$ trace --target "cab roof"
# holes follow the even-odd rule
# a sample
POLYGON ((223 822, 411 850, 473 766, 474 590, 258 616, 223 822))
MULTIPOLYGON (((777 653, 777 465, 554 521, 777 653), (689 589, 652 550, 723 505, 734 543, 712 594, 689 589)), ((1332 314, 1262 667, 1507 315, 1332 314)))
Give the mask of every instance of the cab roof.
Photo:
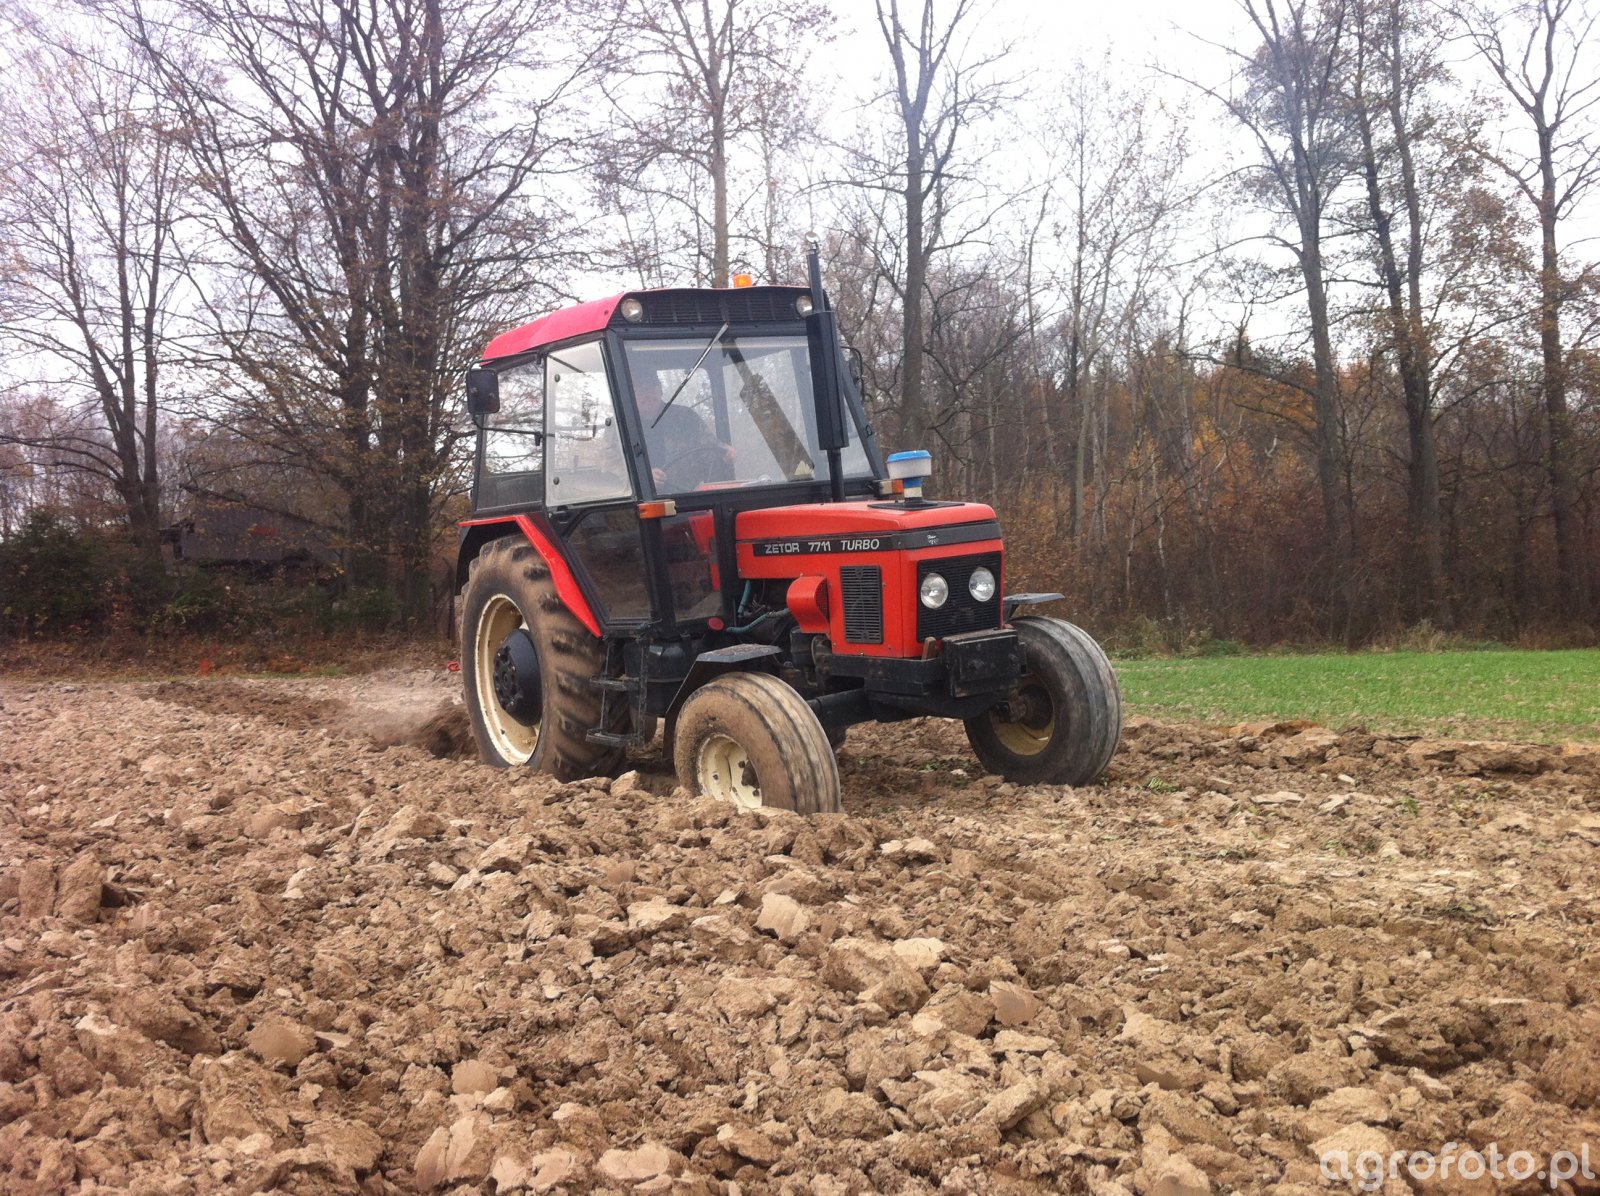
POLYGON ((796 286, 755 286, 742 288, 668 288, 620 293, 606 298, 592 300, 553 312, 493 338, 482 354, 485 361, 523 354, 548 345, 604 330, 614 324, 629 327, 700 326, 710 324, 796 321, 800 319, 793 302, 809 290, 796 286), (624 299, 639 298, 644 310, 638 322, 624 322, 617 311, 624 299))

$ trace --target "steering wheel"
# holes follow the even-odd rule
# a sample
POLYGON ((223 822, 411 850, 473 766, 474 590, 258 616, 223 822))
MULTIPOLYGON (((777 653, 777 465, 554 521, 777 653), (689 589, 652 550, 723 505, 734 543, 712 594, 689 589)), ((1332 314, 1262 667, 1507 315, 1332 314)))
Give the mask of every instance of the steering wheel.
POLYGON ((714 454, 714 461, 718 464, 725 466, 731 465, 728 446, 719 442, 714 444, 702 445, 689 449, 654 467, 664 475, 673 475, 683 463, 703 457, 709 457, 714 454))
POLYGON ((683 462, 701 456, 715 453, 718 460, 726 462, 729 446, 719 443, 714 444, 702 445, 686 450, 660 465, 660 469, 669 470, 674 468, 683 462))

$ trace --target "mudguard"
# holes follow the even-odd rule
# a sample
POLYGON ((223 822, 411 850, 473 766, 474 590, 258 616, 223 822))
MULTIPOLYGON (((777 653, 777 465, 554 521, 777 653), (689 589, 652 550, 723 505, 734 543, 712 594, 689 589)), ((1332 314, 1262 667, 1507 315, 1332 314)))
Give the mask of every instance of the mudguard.
MULTIPOLYGON (((540 555, 550 572, 557 594, 563 603, 595 637, 602 637, 601 626, 553 535, 535 517, 525 514, 462 521, 459 526, 468 529, 505 525, 521 532, 540 555)), ((467 563, 485 541, 495 538, 491 534, 474 546, 473 554, 464 557, 458 566, 458 577, 464 576, 467 563)))

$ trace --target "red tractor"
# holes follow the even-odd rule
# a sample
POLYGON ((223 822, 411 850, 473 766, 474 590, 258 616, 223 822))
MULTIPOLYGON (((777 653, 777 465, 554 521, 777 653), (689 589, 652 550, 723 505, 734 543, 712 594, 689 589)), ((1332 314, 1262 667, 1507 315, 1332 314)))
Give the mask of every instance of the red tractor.
POLYGON ((879 457, 850 353, 843 348, 812 251, 809 285, 631 292, 561 310, 495 338, 467 380, 467 407, 478 429, 472 518, 463 523, 458 570, 462 669, 473 730, 485 761, 575 779, 615 770, 627 748, 650 742, 659 718, 682 785, 741 806, 836 812, 841 793, 834 752, 852 723, 934 716, 961 718, 982 766, 1015 782, 1085 784, 1104 770, 1118 743, 1122 707, 1115 675, 1099 646, 1082 630, 1060 619, 1016 613, 1060 594, 1003 594, 1004 543, 989 505, 923 499, 926 452, 879 457))

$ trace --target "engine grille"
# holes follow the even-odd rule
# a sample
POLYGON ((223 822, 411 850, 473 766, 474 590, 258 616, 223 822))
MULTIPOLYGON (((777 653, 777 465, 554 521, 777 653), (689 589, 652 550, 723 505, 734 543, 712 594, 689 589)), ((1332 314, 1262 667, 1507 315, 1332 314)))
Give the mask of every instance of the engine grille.
POLYGON ((840 572, 846 643, 878 644, 883 642, 883 604, 882 571, 880 566, 844 566, 840 572))
POLYGON ((938 572, 949 585, 949 596, 944 606, 936 610, 930 610, 918 601, 918 639, 940 638, 972 631, 999 628, 1001 621, 1001 553, 988 553, 920 562, 918 570, 918 587, 928 573, 938 572), (988 568, 996 580, 996 592, 988 602, 979 603, 972 598, 968 586, 971 574, 980 567, 988 568))
POLYGON ((652 326, 669 325, 718 324, 724 320, 731 323, 792 321, 800 319, 793 305, 796 293, 756 288, 749 288, 719 293, 687 290, 673 290, 640 296, 644 315, 639 323, 652 326))

